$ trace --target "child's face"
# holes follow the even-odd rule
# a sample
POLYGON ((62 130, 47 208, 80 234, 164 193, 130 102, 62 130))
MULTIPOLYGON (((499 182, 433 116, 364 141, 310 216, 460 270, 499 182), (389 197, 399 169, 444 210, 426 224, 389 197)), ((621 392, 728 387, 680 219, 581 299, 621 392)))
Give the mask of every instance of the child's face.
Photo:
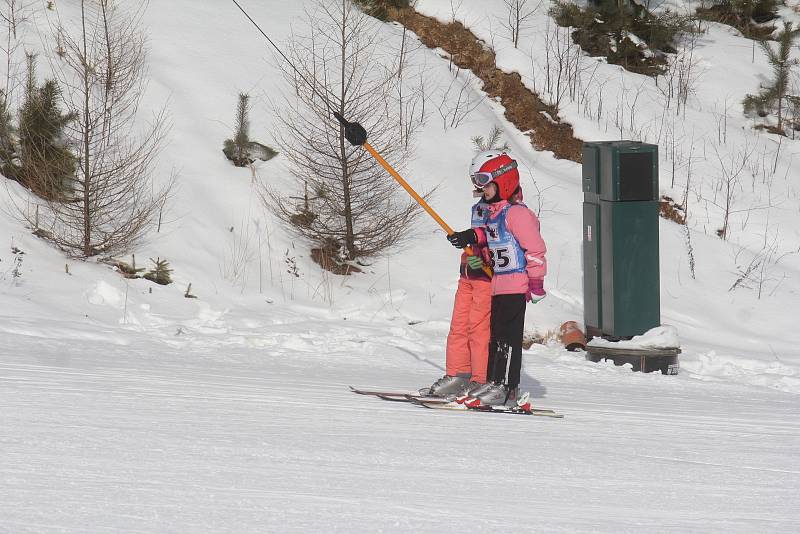
POLYGON ((497 186, 495 182, 491 182, 485 186, 483 190, 483 196, 484 200, 488 200, 494 197, 497 192, 497 186))

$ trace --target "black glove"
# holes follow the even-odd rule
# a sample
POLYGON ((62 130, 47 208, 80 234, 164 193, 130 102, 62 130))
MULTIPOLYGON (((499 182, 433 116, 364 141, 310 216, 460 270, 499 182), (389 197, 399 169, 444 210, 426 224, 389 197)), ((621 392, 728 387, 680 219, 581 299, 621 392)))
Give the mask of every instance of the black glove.
POLYGON ((448 240, 454 247, 463 249, 467 246, 477 243, 477 235, 473 229, 470 229, 458 232, 454 232, 446 237, 448 240))

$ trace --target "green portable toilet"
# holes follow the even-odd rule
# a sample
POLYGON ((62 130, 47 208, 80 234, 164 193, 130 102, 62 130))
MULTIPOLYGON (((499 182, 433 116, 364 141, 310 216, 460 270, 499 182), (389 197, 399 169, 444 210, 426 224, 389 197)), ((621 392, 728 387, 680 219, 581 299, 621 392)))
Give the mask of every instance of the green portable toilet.
POLYGON ((656 145, 630 141, 588 142, 583 145, 583 225, 584 323, 588 337, 603 337, 609 339, 625 339, 638 335, 660 325, 659 237, 658 232, 659 200, 658 185, 658 154, 656 145))

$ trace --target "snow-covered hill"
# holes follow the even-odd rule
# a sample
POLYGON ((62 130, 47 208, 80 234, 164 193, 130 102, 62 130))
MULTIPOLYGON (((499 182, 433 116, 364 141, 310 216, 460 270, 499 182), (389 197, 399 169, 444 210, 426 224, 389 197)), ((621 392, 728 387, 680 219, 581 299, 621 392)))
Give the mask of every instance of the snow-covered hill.
MULTIPOLYGON (((400 532, 413 531, 656 532, 792 532, 800 526, 793 502, 800 480, 792 462, 799 445, 800 356, 794 322, 800 280, 796 141, 754 131, 738 103, 769 72, 764 58, 749 59, 751 43, 726 26, 708 24, 693 53, 702 74, 682 114, 666 110, 654 81, 586 57, 606 109, 566 102, 560 113, 584 140, 638 138, 661 145, 661 192, 679 199, 690 175, 689 220, 697 276, 690 277, 684 228, 669 221, 660 222, 662 321, 677 328, 683 346, 680 376, 631 374, 627 369, 589 363, 556 345, 536 345, 524 355, 523 384, 541 403, 566 413, 561 421, 428 412, 351 395, 347 383, 412 389, 441 376, 445 339, 457 276, 458 255, 432 220, 421 218, 413 239, 355 276, 326 275, 309 257, 308 246, 289 237, 257 199, 257 181, 279 187, 290 183, 283 156, 258 165, 256 177, 224 160, 221 142, 231 134, 237 92, 253 94, 252 136, 271 144, 277 126, 268 101, 287 91, 271 49, 230 1, 152 2, 146 13, 150 79, 143 116, 167 102, 173 125, 170 144, 157 163, 161 181, 177 169, 179 188, 163 229, 135 252, 138 264, 166 257, 175 270, 170 287, 124 278, 103 264, 70 260, 30 233, 7 206, 0 214, 0 403, 0 532, 166 531, 171 532, 400 532), (716 237, 722 215, 713 203, 724 165, 734 165, 744 151, 752 154, 739 188, 728 241, 716 237), (763 289, 730 288, 750 261, 764 257, 763 289), (197 299, 183 298, 189 282, 197 299), (300 276, 291 275, 288 263, 295 262, 300 276)), ((430 203, 454 228, 468 225, 470 139, 500 125, 520 162, 528 203, 538 207, 549 249, 548 299, 528 309, 528 329, 542 333, 582 317, 580 166, 532 149, 529 139, 506 122, 499 104, 485 98, 459 127, 449 127, 432 111, 404 175, 421 192, 438 187, 430 203)), ((541 87, 542 43, 549 24, 544 4, 516 49, 497 31, 503 0, 419 0, 418 11, 448 21, 455 16, 496 49, 499 67, 521 72, 524 82, 541 87)), ((272 38, 283 43, 312 2, 241 2, 272 38)), ((410 60, 425 71, 431 102, 440 102, 454 75, 440 53, 420 47, 410 60)), ((39 6, 22 33, 29 49, 41 51, 51 11, 39 6)), ((59 0, 55 11, 66 24, 74 24, 78 2, 59 0)), ((385 23, 378 28, 385 43, 399 42, 401 29, 385 23)), ((2 199, 24 202, 27 192, 8 181, 2 199)), ((479 82, 461 71, 474 102, 482 98, 479 82)))

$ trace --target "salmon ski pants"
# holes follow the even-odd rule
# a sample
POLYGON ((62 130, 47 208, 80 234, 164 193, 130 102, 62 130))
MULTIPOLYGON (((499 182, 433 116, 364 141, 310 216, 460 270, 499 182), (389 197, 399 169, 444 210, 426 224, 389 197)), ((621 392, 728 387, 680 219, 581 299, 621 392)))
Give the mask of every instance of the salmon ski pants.
POLYGON ((470 376, 472 381, 482 383, 486 382, 490 328, 490 314, 492 297, 491 281, 484 279, 470 279, 462 276, 459 280, 447 342, 446 355, 446 374, 452 376, 470 376))

